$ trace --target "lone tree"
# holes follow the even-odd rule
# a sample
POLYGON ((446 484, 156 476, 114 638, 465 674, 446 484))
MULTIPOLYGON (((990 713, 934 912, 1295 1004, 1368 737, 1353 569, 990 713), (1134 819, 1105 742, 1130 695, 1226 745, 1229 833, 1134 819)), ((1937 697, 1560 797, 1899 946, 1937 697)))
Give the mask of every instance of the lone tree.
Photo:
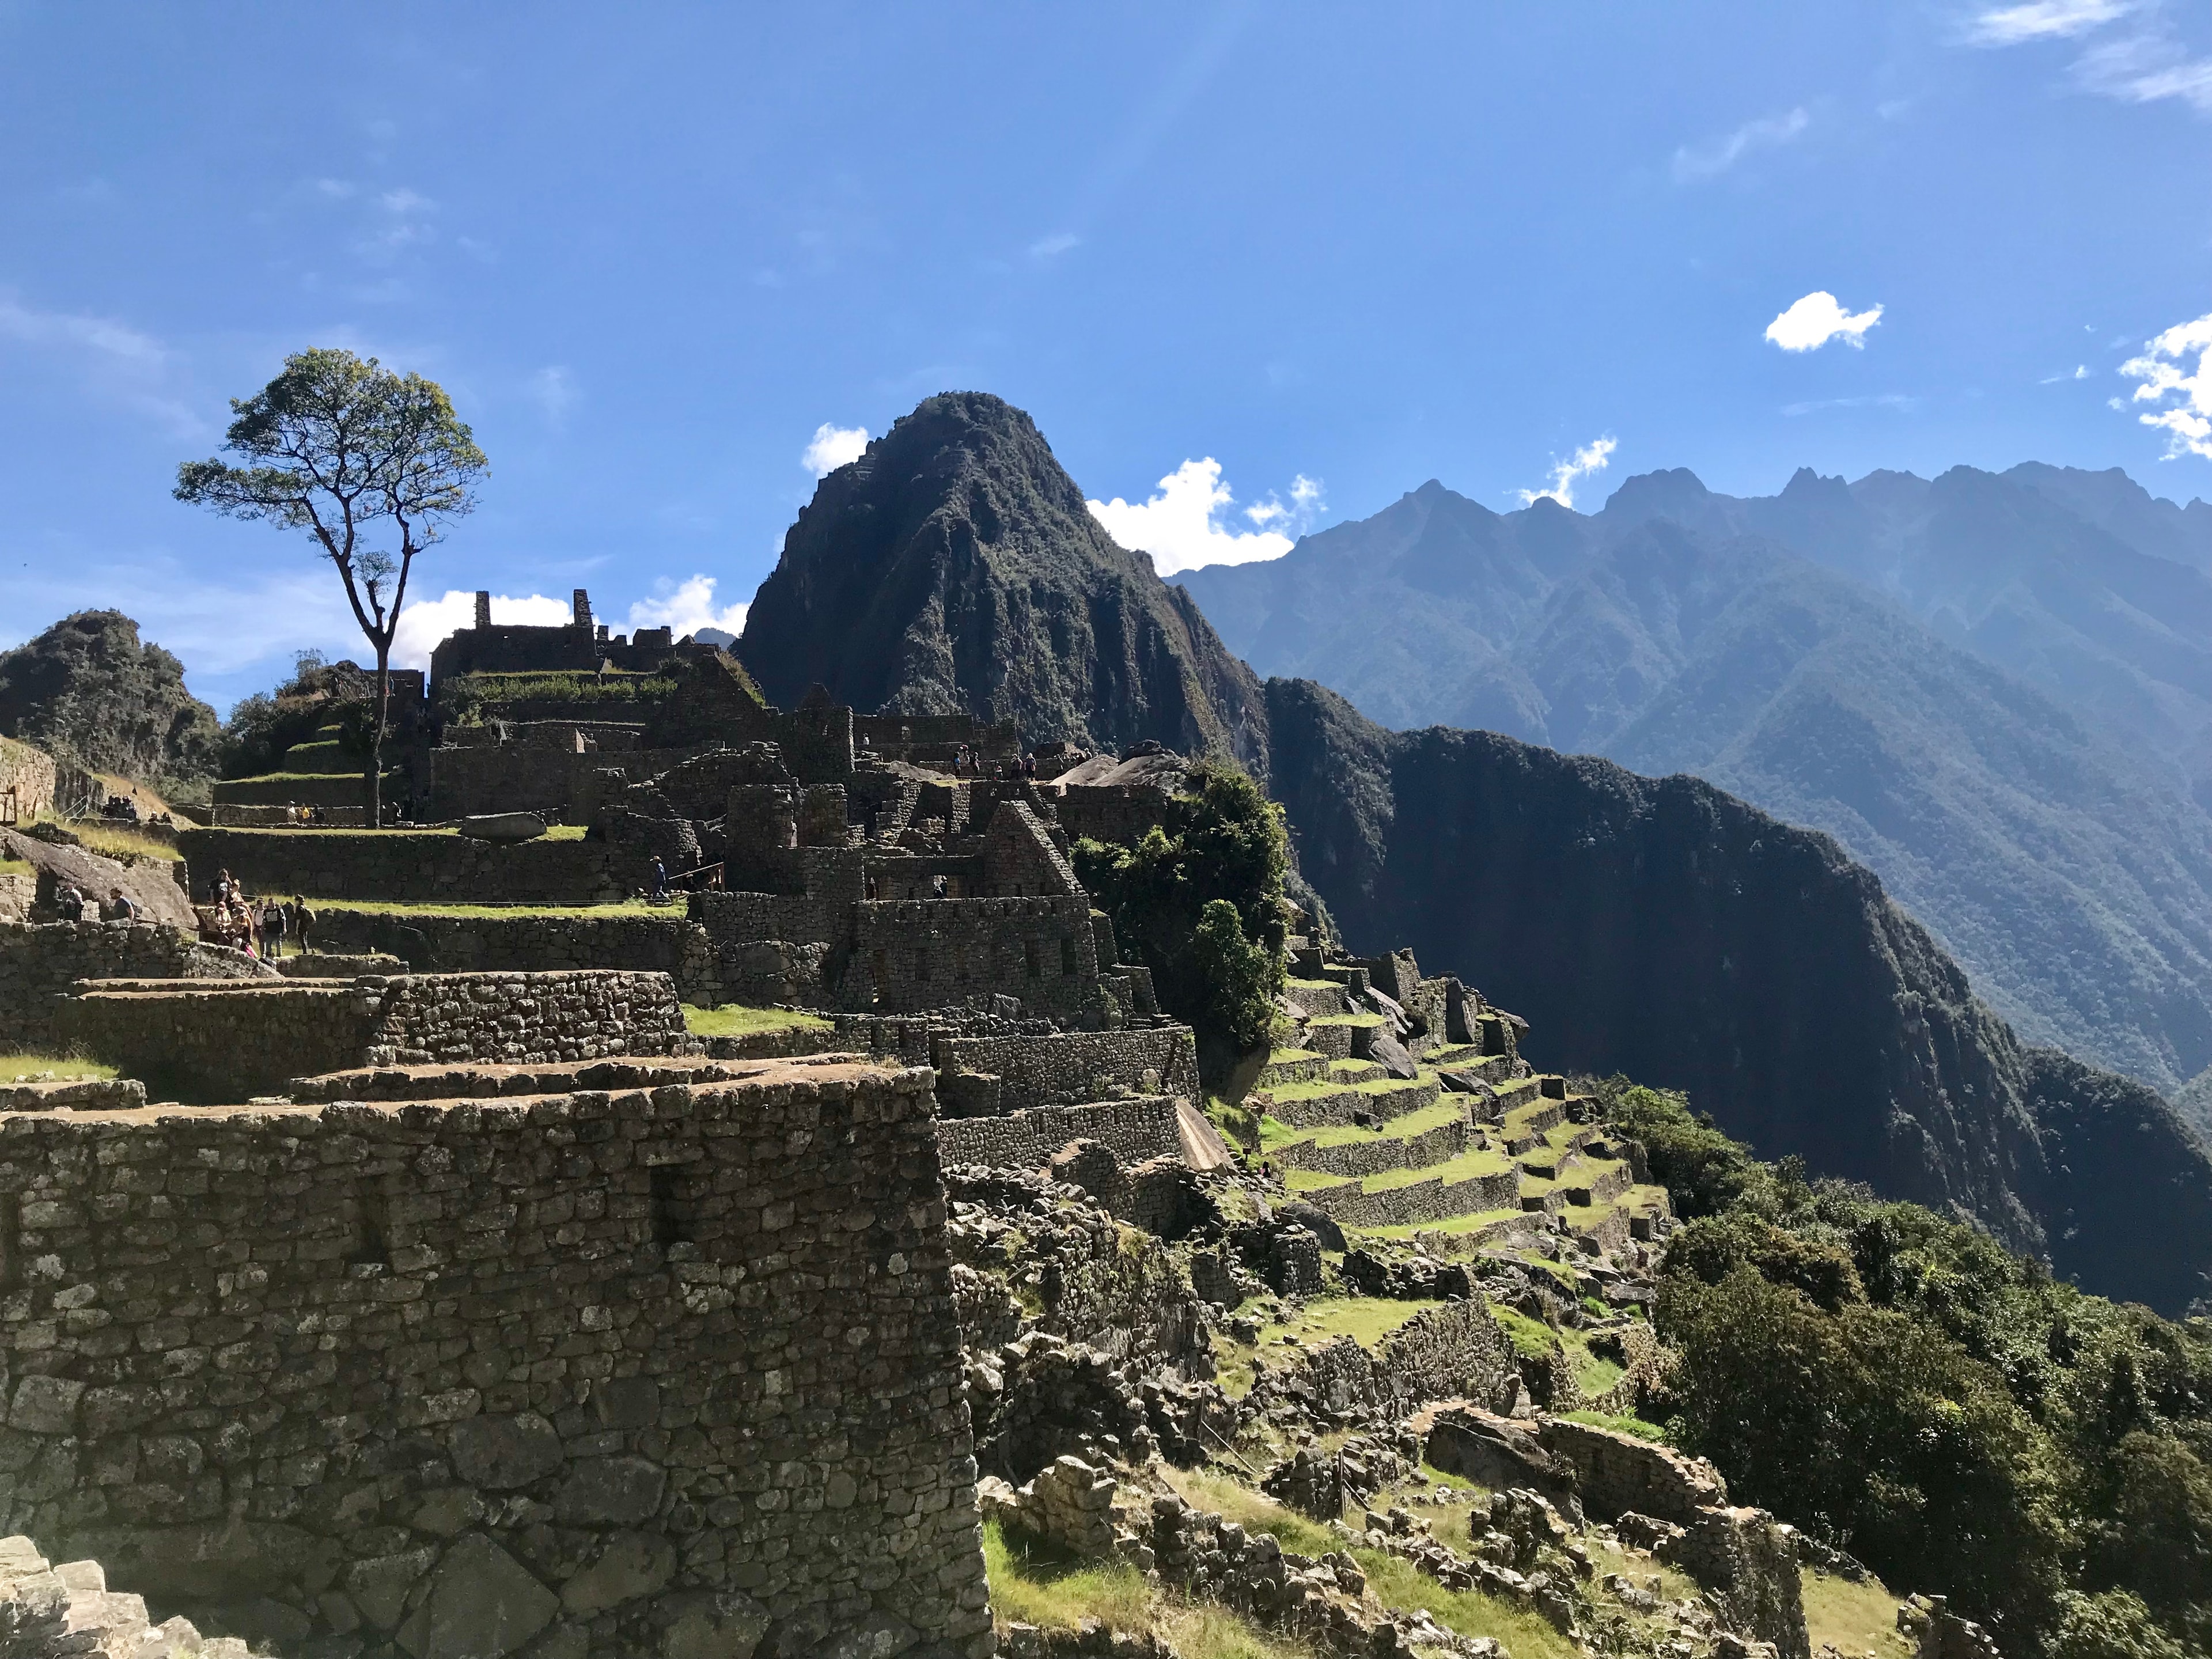
POLYGON ((245 465, 213 459, 181 465, 174 495, 233 516, 268 521, 307 532, 337 570, 354 614, 375 656, 375 702, 367 781, 368 822, 381 827, 382 749, 388 721, 389 659, 414 559, 441 537, 445 523, 474 509, 473 485, 488 468, 485 458, 441 386, 416 374, 399 375, 346 350, 315 348, 288 357, 282 373, 250 399, 235 400, 224 447, 245 465))

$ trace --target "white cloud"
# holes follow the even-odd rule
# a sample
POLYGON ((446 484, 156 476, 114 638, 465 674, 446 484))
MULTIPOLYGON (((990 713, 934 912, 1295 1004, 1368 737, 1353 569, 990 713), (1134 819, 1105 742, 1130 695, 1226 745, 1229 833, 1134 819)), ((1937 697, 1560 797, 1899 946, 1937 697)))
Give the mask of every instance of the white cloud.
POLYGON ((2073 372, 2042 378, 2038 384, 2049 385, 2069 381, 2082 380, 2089 378, 2090 373, 2085 365, 2078 365, 2073 372))
POLYGON ((1675 151, 1672 163, 1673 176, 1677 183, 1686 183, 1714 177, 1727 172, 1750 152, 1789 143, 1802 135, 1810 125, 1810 113, 1802 106, 1778 116, 1752 120, 1722 137, 1700 145, 1681 147, 1675 151))
POLYGON ((0 291, 0 338, 74 360, 82 372, 88 389, 151 416, 179 438, 204 434, 204 422, 173 388, 178 366, 174 354, 155 338, 122 323, 88 314, 35 310, 0 291))
POLYGON ((2168 329, 2148 342, 2144 353, 2121 364, 2120 374, 2141 381, 2132 397, 2136 403, 2161 404, 2172 398, 2179 401, 2137 417, 2143 424, 2167 431, 2166 459, 2190 453, 2212 460, 2212 312, 2198 319, 2168 329))
POLYGON ((1885 307, 1879 304, 1856 314, 1845 312, 1831 293, 1822 290, 1805 295, 1772 320, 1763 337, 1788 352, 1812 351, 1838 337, 1853 348, 1863 348, 1864 334, 1881 319, 1885 307))
POLYGON ((1150 554, 1161 576, 1208 565, 1245 563, 1282 556, 1319 514, 1324 500, 1322 483, 1300 473, 1294 478, 1288 503, 1273 495, 1243 510, 1255 530, 1240 532, 1222 522, 1224 513, 1234 505, 1233 493, 1221 479, 1221 465, 1211 457, 1185 462, 1158 483, 1158 492, 1143 502, 1088 501, 1089 509, 1120 545, 1150 554))
POLYGON ((556 365, 541 368, 529 378, 527 391, 550 423, 558 428, 569 410, 580 400, 581 394, 568 368, 556 365))
POLYGON ((705 627, 716 628, 734 635, 742 633, 749 604, 738 602, 717 609, 714 604, 716 579, 696 573, 678 584, 665 577, 656 580, 653 597, 634 603, 629 610, 629 629, 671 627, 678 639, 705 627))
POLYGON ((1047 259, 1067 252, 1079 246, 1081 239, 1073 233, 1061 232, 1045 236, 1030 245, 1028 252, 1032 258, 1047 259))
POLYGON ((1911 395, 1896 393, 1836 398, 1792 403, 1783 407, 1780 412, 1787 417, 1796 417, 1832 408, 1882 408, 1908 414, 1918 407, 1920 399, 1911 395))
POLYGON ((1616 439, 1609 434, 1601 436, 1577 450, 1569 459, 1555 463, 1552 470, 1550 487, 1539 490, 1523 489, 1518 492, 1524 507, 1540 499, 1552 499, 1563 507, 1572 508, 1576 480, 1604 471, 1619 444, 1616 439))
MULTIPOLYGON (((427 669, 433 649, 450 634, 475 625, 475 592, 450 589, 436 599, 410 600, 402 612, 392 650, 393 665, 427 669)), ((515 596, 495 594, 492 599, 492 618, 499 625, 559 626, 571 621, 571 600, 538 594, 515 596)), ((339 588, 333 574, 328 577, 328 586, 334 595, 339 588)), ((353 655, 367 647, 356 634, 353 655)))
POLYGON ((325 177, 314 180, 314 187, 321 195, 335 199, 347 199, 357 193, 357 187, 350 181, 325 177))
POLYGON ((2089 49, 2074 67, 2076 78, 2087 89, 2102 95, 2133 103, 2154 102, 2179 97, 2203 112, 2212 113, 2212 58, 2190 59, 2182 46, 2161 33, 2149 33, 2115 40, 2089 49))
POLYGON ((2025 3, 1984 9, 1969 23, 1968 39, 1976 44, 1996 47, 2039 40, 2072 38, 2100 27, 2134 9, 2126 0, 2028 0, 2025 3))
POLYGON ((865 451, 871 436, 866 428, 842 428, 826 422, 818 426, 801 455, 801 465, 818 478, 859 459, 865 451))

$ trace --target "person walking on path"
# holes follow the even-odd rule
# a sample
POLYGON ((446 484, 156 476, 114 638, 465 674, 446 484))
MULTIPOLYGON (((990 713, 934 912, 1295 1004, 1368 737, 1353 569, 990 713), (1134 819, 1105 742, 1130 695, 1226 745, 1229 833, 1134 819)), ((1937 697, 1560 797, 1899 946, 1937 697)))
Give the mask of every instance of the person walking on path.
POLYGON ((670 896, 666 868, 661 856, 655 854, 652 865, 653 888, 652 897, 655 902, 665 902, 670 896))
POLYGON ((307 953, 310 930, 315 921, 314 913, 307 906, 303 896, 295 896, 289 911, 289 931, 295 942, 298 953, 303 955, 307 953))

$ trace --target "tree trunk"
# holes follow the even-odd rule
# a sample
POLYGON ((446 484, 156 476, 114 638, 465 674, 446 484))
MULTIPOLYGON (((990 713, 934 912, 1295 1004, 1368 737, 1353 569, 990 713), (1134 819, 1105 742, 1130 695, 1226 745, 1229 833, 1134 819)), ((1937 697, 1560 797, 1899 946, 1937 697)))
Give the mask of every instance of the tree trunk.
POLYGON ((372 728, 369 765, 367 779, 367 823, 373 829, 381 829, 381 756, 388 714, 389 673, 388 670, 389 642, 378 642, 374 711, 372 728))

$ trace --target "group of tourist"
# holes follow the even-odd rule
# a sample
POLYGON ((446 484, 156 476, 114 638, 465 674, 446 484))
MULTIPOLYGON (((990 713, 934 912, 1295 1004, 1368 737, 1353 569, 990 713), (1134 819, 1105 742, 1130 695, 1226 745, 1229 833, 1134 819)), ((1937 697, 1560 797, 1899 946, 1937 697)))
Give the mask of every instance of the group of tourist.
POLYGON ((112 888, 106 901, 97 900, 72 884, 63 884, 55 893, 55 903, 62 921, 73 922, 87 921, 132 921, 138 920, 141 908, 118 888, 112 888))
POLYGON ((289 936, 296 953, 305 953, 315 915, 300 896, 287 902, 271 896, 257 902, 248 897, 227 869, 219 871, 210 888, 209 906, 198 912, 203 938, 268 961, 282 956, 289 936))
POLYGON ((957 749, 952 763, 952 773, 956 777, 1036 778, 1038 775, 1036 756, 1032 753, 1026 755, 1018 762, 1000 762, 994 765, 974 753, 968 745, 962 744, 957 749))

